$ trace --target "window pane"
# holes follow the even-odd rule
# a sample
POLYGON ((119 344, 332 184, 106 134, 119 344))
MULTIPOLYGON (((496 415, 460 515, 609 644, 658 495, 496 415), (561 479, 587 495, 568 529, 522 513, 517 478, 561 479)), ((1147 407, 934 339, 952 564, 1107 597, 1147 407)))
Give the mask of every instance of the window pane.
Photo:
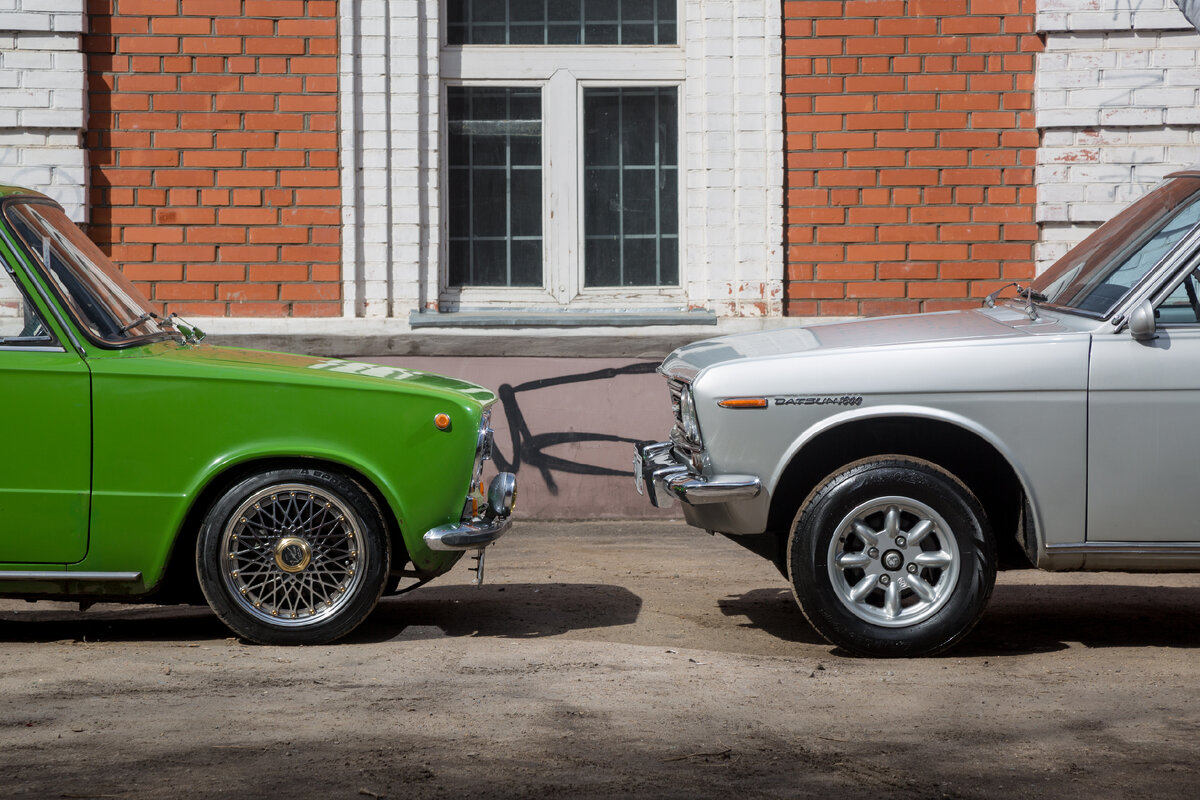
POLYGON ((677 15, 676 0, 454 0, 447 5, 447 42, 452 45, 494 44, 676 45, 677 15))
POLYGON ((448 87, 447 106, 449 180, 447 186, 449 257, 447 272, 450 286, 540 286, 542 282, 542 211, 541 108, 540 89, 448 87))
POLYGON ((585 285, 591 287, 676 285, 678 281, 678 234, 677 91, 674 87, 584 89, 584 129, 585 185, 584 189, 585 285))
POLYGON ((8 271, 0 267, 0 347, 17 346, 43 346, 53 344, 49 331, 36 310, 27 300, 8 271))

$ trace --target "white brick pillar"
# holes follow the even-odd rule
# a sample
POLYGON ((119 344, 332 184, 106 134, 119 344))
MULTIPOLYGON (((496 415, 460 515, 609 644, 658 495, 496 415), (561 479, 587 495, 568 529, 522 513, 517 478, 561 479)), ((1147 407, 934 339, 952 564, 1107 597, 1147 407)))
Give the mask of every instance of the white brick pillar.
POLYGON ((782 105, 782 12, 778 0, 737 0, 731 3, 687 2, 685 144, 689 155, 684 212, 687 229, 685 259, 691 267, 687 301, 694 306, 707 306, 721 316, 781 316, 783 304, 783 187, 784 153, 782 105))
POLYGON ((1200 164, 1200 35, 1171 0, 1038 0, 1037 29, 1046 35, 1046 46, 1037 63, 1036 120, 1042 136, 1037 169, 1038 217, 1043 232, 1037 250, 1038 271, 1044 270, 1074 244, 1173 170, 1200 164))
POLYGON ((82 135, 86 125, 85 95, 86 71, 81 45, 84 22, 83 0, 0 0, 0 183, 13 184, 44 192, 62 203, 73 220, 86 220, 86 174, 82 135))
POLYGON ((363 0, 341 3, 340 66, 342 109, 344 315, 354 317, 383 318, 404 315, 424 302, 422 290, 437 254, 438 72, 438 0, 363 0))

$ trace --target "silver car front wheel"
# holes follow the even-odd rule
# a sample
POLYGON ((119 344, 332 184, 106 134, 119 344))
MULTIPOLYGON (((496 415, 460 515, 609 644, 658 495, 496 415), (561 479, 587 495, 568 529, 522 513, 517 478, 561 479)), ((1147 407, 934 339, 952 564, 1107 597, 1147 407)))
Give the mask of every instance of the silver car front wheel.
POLYGON ((949 648, 968 633, 981 615, 995 581, 995 548, 984 510, 967 487, 946 471, 929 462, 902 456, 882 456, 850 464, 825 479, 796 515, 788 542, 788 573, 797 602, 813 627, 830 642, 856 654, 894 657, 928 655, 949 648))

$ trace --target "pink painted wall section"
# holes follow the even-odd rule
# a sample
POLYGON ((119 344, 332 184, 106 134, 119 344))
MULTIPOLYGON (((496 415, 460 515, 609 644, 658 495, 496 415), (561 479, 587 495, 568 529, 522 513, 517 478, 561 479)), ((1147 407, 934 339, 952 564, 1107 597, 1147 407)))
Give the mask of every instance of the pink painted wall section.
POLYGON ((665 439, 673 422, 665 380, 654 371, 659 362, 627 359, 483 357, 369 357, 360 360, 423 370, 472 381, 499 393, 501 398, 493 408, 492 425, 495 431, 495 463, 485 473, 490 476, 499 468, 517 472, 519 493, 517 513, 523 519, 597 519, 681 518, 679 508, 657 509, 635 491, 632 476, 633 441, 665 439))

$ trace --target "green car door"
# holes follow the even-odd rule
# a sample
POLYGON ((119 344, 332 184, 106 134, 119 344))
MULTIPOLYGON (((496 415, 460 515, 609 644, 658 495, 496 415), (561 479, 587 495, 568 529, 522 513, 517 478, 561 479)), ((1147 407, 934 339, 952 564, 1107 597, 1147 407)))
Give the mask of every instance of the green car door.
POLYGON ((91 432, 90 375, 86 364, 74 349, 59 342, 20 288, 12 272, 7 247, 0 245, 0 364, 0 408, 4 408, 0 432, 3 456, 0 460, 0 564, 42 563, 63 565, 82 560, 87 553, 91 478, 91 432))

